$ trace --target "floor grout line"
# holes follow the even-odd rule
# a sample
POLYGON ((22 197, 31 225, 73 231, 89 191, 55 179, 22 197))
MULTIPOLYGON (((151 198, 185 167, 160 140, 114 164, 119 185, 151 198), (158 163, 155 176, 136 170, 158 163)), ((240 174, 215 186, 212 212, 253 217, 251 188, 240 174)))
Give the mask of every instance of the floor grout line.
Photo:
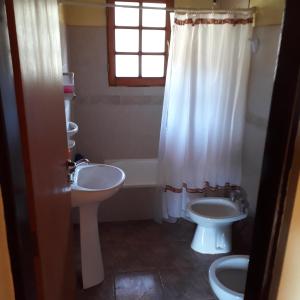
MULTIPOLYGON (((132 299, 129 289, 127 293, 125 284, 125 292, 128 294, 126 299, 138 300, 140 295, 146 296, 155 292, 146 288, 148 284, 138 277, 138 273, 145 273, 146 277, 149 276, 154 278, 155 285, 162 296, 163 300, 180 300, 192 297, 196 295, 202 295, 202 300, 216 300, 207 288, 203 281, 208 275, 208 271, 209 267, 214 260, 214 256, 199 255, 190 250, 190 246, 191 240, 194 230, 189 224, 184 222, 178 226, 174 227, 174 232, 169 225, 160 224, 160 231, 157 231, 156 224, 135 221, 134 225, 126 226, 126 224, 121 222, 117 225, 113 223, 107 225, 100 235, 102 249, 108 254, 104 258, 108 272, 106 277, 108 281, 104 281, 104 285, 96 287, 92 290, 83 293, 79 292, 80 296, 80 300, 94 300, 123 299, 122 290, 123 289, 122 280, 129 280, 132 290, 132 299), (190 281, 190 276, 197 277, 190 281), (203 285, 199 284, 198 275, 203 285), (121 289, 117 292, 117 285, 121 289)), ((80 245, 76 243, 76 252, 80 245)), ((74 231, 78 231, 78 227, 74 231)))

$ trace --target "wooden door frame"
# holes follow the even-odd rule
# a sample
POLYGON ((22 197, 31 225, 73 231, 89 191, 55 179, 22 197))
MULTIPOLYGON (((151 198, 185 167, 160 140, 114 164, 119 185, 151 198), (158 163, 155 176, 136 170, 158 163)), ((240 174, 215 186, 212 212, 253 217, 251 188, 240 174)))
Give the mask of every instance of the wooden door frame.
POLYGON ((15 93, 14 74, 12 67, 12 61, 7 22, 6 10, 4 0, 0 0, 0 106, 0 143, 1 147, 0 156, 0 183, 2 188, 4 209, 8 243, 16 299, 33 300, 37 299, 36 281, 35 272, 35 261, 34 263, 35 249, 34 236, 30 222, 30 212, 27 200, 27 193, 26 176, 23 155, 23 149, 20 131, 20 125, 17 107, 17 101, 15 93))
MULTIPOLYGON (((257 300, 276 299, 276 292, 270 293, 278 287, 286 241, 282 237, 282 230, 286 231, 289 226, 291 214, 294 202, 293 191, 294 187, 290 186, 288 198, 287 192, 294 154, 300 111, 299 81, 300 69, 300 44, 299 18, 299 2, 295 0, 287 0, 286 4, 277 69, 273 91, 270 115, 268 126, 260 184, 254 229, 252 249, 249 266, 245 296, 246 300, 257 300)), ((294 172, 299 173, 299 165, 294 172)))
POLYGON ((3 194, 3 199, 14 285, 17 300, 53 299, 74 299, 75 289, 75 279, 71 251, 71 200, 66 168, 67 150, 67 140, 65 130, 63 104, 62 71, 60 71, 60 58, 57 51, 53 52, 53 60, 46 55, 36 56, 43 50, 59 46, 58 15, 56 0, 46 0, 39 3, 21 0, 0 0, 0 73, 0 140, 1 144, 0 159, 1 182, 3 194), (36 66, 28 65, 27 58, 35 57, 36 66), (42 125, 45 131, 44 140, 37 129, 42 125), (57 110, 55 122, 53 122, 53 112, 57 110), (54 146, 50 154, 44 150, 54 146), (35 29, 39 29, 36 43, 35 29), (49 34, 50 27, 53 31, 53 35, 49 34), (39 24, 40 19, 47 22, 39 24), (44 76, 47 80, 40 80, 44 76), (33 47, 25 47, 29 44, 33 47))

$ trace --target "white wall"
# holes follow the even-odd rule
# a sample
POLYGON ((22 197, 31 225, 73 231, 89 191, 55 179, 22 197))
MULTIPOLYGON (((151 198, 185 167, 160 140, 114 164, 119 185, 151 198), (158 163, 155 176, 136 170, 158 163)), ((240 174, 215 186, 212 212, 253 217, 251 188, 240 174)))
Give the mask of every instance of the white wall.
MULTIPOLYGON (((138 88, 128 87, 109 87, 107 77, 106 27, 67 26, 69 54, 69 62, 70 70, 74 72, 78 97, 74 101, 74 117, 79 126, 79 132, 76 138, 77 147, 76 151, 86 156, 91 160, 100 162, 109 159, 134 158, 150 158, 157 157, 163 98, 163 87, 138 88)), ((253 53, 249 83, 247 113, 244 140, 242 186, 246 189, 251 207, 251 213, 254 214, 255 210, 267 124, 271 99, 280 31, 280 26, 255 27, 254 31, 260 42, 257 53, 253 53)))
POLYGON ((157 157, 157 153, 164 88, 160 87, 109 87, 107 76, 107 65, 106 28, 102 27, 74 26, 68 26, 68 37, 70 52, 70 68, 75 74, 75 82, 78 96, 74 102, 75 119, 79 126, 79 133, 76 137, 77 151, 85 155, 93 161, 100 161, 108 159, 133 158, 150 158, 157 157))
POLYGON ((259 40, 258 52, 252 54, 252 58, 249 82, 248 93, 246 121, 243 150, 243 160, 242 185, 247 191, 251 214, 255 213, 257 198, 263 154, 270 107, 274 80, 279 40, 281 30, 281 26, 265 26, 255 28, 254 34, 259 40))
MULTIPOLYGON (((66 29, 66 25, 62 22, 60 22, 60 38, 61 46, 62 66, 62 71, 64 72, 68 72, 69 70, 69 58, 67 34, 66 29)), ((72 121, 71 120, 71 100, 66 100, 64 101, 65 105, 65 110, 66 122, 72 121)))
POLYGON ((60 22, 60 36, 61 46, 62 62, 62 66, 63 72, 68 72, 69 65, 68 60, 68 46, 67 37, 66 26, 64 23, 60 22))

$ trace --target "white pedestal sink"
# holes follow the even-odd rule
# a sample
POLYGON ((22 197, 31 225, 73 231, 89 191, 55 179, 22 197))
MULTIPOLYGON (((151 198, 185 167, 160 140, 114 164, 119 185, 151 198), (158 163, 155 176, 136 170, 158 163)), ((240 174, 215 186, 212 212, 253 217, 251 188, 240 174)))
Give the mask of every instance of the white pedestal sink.
POLYGON ((94 286, 100 283, 104 280, 104 271, 101 252, 98 225, 98 220, 97 213, 100 202, 110 197, 118 191, 123 184, 125 179, 125 173, 120 169, 116 167, 102 164, 84 163, 75 168, 73 182, 71 186, 72 207, 79 207, 80 215, 80 228, 81 250, 82 280, 84 289, 94 286))

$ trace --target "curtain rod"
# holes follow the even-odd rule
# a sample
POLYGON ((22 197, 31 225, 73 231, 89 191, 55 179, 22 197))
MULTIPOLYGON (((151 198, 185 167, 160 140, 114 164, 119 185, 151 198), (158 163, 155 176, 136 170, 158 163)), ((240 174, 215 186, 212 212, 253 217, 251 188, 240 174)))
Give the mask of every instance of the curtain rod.
POLYGON ((108 3, 99 3, 85 2, 85 3, 73 1, 67 1, 63 0, 59 2, 59 4, 63 4, 81 6, 97 7, 108 8, 126 8, 145 9, 158 10, 162 10, 170 12, 185 12, 206 13, 225 13, 223 14, 230 13, 253 13, 257 12, 255 7, 250 8, 230 9, 224 9, 222 10, 213 8, 209 10, 209 9, 184 8, 167 8, 159 7, 141 6, 119 5, 108 3))

